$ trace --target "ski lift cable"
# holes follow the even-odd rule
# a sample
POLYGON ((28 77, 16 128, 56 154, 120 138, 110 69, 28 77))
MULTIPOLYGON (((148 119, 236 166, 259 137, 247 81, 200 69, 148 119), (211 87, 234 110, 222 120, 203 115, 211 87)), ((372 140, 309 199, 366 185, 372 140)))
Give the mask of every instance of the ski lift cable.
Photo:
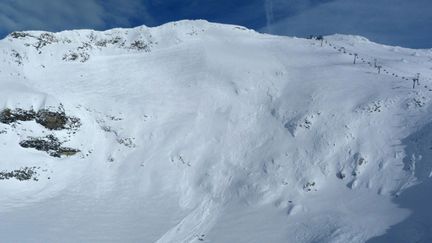
MULTIPOLYGON (((398 69, 387 65, 382 65, 381 63, 381 69, 386 73, 391 74, 396 77, 404 78, 409 80, 415 77, 417 74, 408 73, 407 71, 398 69)), ((372 66, 372 62, 373 64, 376 58, 378 61, 378 58, 361 53, 363 54, 356 57, 359 58, 362 62, 372 66)), ((340 50, 344 50, 343 54, 353 55, 353 52, 349 51, 346 47, 337 45, 328 41, 325 43, 332 47, 339 52, 343 52, 340 50)), ((424 77, 423 80, 425 80, 432 81, 432 79, 424 77)))

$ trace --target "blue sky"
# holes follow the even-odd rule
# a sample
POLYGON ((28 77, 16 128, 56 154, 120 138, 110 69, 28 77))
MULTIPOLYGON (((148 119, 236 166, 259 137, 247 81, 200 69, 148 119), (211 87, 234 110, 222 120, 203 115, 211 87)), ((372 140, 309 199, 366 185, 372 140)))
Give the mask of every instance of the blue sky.
POLYGON ((37 30, 58 31, 67 29, 88 28, 101 30, 116 27, 131 27, 141 25, 155 26, 168 22, 183 19, 204 19, 214 22, 228 23, 242 25, 259 31, 282 35, 297 36, 306 36, 310 34, 329 34, 338 33, 362 35, 374 41, 387 44, 416 48, 432 48, 432 0, 0 0, 0 38, 15 30, 37 30))

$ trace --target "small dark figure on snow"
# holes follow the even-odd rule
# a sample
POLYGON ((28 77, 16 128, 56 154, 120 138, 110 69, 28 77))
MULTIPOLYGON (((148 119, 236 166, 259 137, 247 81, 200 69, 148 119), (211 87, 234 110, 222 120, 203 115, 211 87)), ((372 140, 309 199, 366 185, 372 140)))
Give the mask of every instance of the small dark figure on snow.
POLYGON ((356 61, 358 57, 358 54, 356 53, 354 53, 354 59, 353 64, 356 64, 356 61))
POLYGON ((413 80, 413 87, 414 89, 416 85, 421 85, 419 84, 419 80, 420 79, 416 78, 411 79, 413 80))
POLYGON ((414 78, 413 79, 413 87, 414 89, 416 85, 420 85, 419 81, 420 77, 420 73, 417 73, 416 77, 414 78))

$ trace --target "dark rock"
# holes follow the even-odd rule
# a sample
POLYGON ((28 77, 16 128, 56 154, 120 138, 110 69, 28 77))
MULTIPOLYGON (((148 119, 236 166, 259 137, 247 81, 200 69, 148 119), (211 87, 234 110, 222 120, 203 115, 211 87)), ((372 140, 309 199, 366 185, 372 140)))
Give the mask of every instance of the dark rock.
POLYGON ((65 156, 67 157, 72 156, 80 152, 81 151, 76 149, 65 147, 60 147, 56 152, 54 157, 60 157, 65 156))
POLYGON ((75 53, 68 53, 70 54, 66 54, 63 56, 63 60, 68 61, 74 61, 78 59, 79 58, 79 54, 75 53))
POLYGON ((52 135, 47 135, 49 136, 38 138, 36 138, 32 137, 27 140, 24 140, 19 143, 21 147, 26 148, 33 148, 39 151, 43 151, 48 153, 49 155, 53 157, 72 156, 81 151, 76 149, 61 146, 62 144, 57 138, 52 135))
MULTIPOLYGON (((316 183, 312 181, 313 182, 307 182, 303 187, 303 189, 307 191, 308 192, 313 191, 311 190, 315 187, 316 183)), ((316 189, 315 190, 316 192, 316 189)))
POLYGON ((68 121, 68 118, 64 112, 55 112, 44 109, 45 110, 41 110, 37 113, 36 122, 48 129, 53 130, 59 130, 64 129, 68 121))
POLYGON ((132 49, 141 50, 149 51, 149 46, 147 44, 140 40, 137 40, 132 43, 131 44, 130 48, 132 49))
POLYGON ((336 177, 340 179, 343 179, 347 176, 341 171, 339 171, 336 175, 336 177))
POLYGON ((57 150, 61 145, 61 144, 57 138, 52 135, 49 135, 43 138, 30 138, 29 140, 25 140, 20 142, 20 146, 24 148, 33 148, 40 151, 45 151, 47 152, 53 150, 57 150))
POLYGON ((37 169, 35 167, 29 168, 31 167, 25 167, 20 169, 12 171, 9 172, 5 171, 0 172, 0 180, 7 180, 13 178, 14 178, 20 181, 29 180, 33 179, 33 180, 37 181, 38 180, 36 177, 37 173, 35 169, 37 169))
POLYGON ((82 52, 78 53, 74 52, 70 52, 72 53, 66 54, 64 55, 62 59, 65 61, 79 61, 83 63, 89 60, 90 59, 90 55, 86 52, 82 52))
POLYGON ((28 36, 29 36, 29 34, 24 32, 12 32, 10 35, 11 37, 16 39, 19 38, 24 38, 28 36))
POLYGON ((17 109, 13 110, 9 109, 4 109, 4 110, 0 112, 0 122, 3 123, 8 124, 13 123, 19 121, 30 121, 36 118, 36 113, 32 110, 27 110, 17 109))
POLYGON ((49 33, 42 33, 39 37, 35 37, 38 41, 33 45, 38 51, 49 44, 51 44, 57 42, 59 42, 58 41, 53 34, 49 33))
POLYGON ((0 112, 0 123, 9 124, 19 121, 28 121, 35 120, 39 124, 50 130, 74 129, 79 127, 81 124, 80 119, 75 117, 67 117, 61 106, 58 111, 51 111, 47 109, 43 109, 37 112, 37 113, 33 110, 29 110, 17 109, 13 110, 9 109, 5 109, 0 112))

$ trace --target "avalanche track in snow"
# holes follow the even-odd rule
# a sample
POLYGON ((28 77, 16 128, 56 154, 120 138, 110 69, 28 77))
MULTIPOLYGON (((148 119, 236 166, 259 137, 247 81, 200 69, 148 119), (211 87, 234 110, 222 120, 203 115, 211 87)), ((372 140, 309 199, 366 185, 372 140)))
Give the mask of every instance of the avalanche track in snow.
POLYGON ((417 50, 380 45, 361 37, 338 35, 325 37, 324 41, 265 35, 238 26, 215 24, 204 21, 180 21, 153 28, 113 29, 108 31, 78 30, 53 33, 33 31, 12 33, 0 42, 0 227, 1 241, 10 242, 347 242, 424 242, 431 240, 432 215, 429 210, 432 166, 431 98, 432 92, 432 50, 417 50), (413 88, 412 80, 420 72, 420 83, 413 88), (378 74, 374 58, 382 69, 378 74))

